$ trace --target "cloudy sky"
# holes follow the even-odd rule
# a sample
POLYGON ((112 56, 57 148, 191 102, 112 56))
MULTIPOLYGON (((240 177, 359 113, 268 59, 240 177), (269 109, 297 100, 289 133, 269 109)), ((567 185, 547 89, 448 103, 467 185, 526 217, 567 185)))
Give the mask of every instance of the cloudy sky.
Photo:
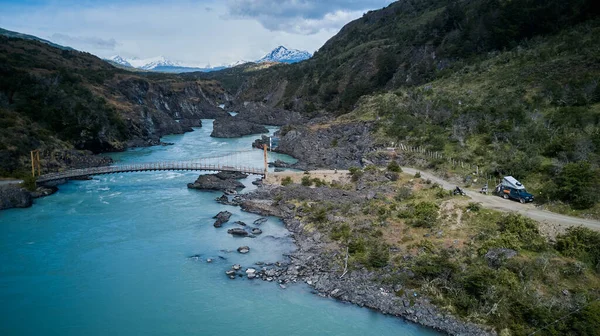
POLYGON ((41 37, 104 57, 120 55, 126 58, 136 57, 145 58, 160 56, 186 64, 199 66, 228 64, 241 60, 257 60, 279 45, 314 52, 351 20, 361 17, 366 11, 387 6, 393 0, 169 0, 165 1, 69 0, 0 0, 0 27, 41 37))

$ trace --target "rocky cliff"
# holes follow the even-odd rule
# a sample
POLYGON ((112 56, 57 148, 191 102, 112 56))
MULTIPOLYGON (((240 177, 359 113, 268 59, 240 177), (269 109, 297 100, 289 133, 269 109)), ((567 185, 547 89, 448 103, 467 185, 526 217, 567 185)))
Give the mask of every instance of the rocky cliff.
POLYGON ((244 102, 233 107, 233 110, 239 113, 236 117, 256 123, 275 126, 282 126, 292 124, 302 124, 307 119, 297 112, 279 108, 272 107, 263 103, 251 102, 244 102))
POLYGON ((310 168, 347 169, 351 167, 358 167, 362 165, 362 160, 367 153, 374 150, 378 146, 371 135, 373 125, 369 123, 356 122, 352 123, 344 123, 324 124, 309 126, 290 126, 282 128, 280 132, 280 141, 276 151, 293 156, 299 160, 298 168, 310 168))
POLYGON ((235 116, 227 115, 216 119, 213 124, 213 132, 211 133, 211 137, 222 138, 235 138, 248 135, 268 133, 268 129, 262 125, 245 120, 235 116))
POLYGON ((133 73, 118 69, 92 55, 74 50, 62 50, 40 42, 15 38, 0 37, 0 145, 0 175, 14 175, 27 169, 29 151, 40 148, 43 152, 43 166, 57 151, 86 150, 96 153, 123 150, 128 147, 155 145, 163 135, 191 131, 191 127, 201 127, 201 119, 228 115, 217 106, 232 100, 218 83, 210 80, 199 80, 173 75, 142 73, 133 73))

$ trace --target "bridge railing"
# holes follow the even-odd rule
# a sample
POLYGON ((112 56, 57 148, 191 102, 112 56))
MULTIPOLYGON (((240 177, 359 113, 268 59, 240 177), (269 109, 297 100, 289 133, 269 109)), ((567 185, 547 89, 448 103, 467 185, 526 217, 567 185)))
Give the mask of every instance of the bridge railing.
POLYGON ((211 163, 211 164, 188 161, 182 161, 180 162, 158 162, 137 164, 117 165, 78 169, 75 169, 57 173, 52 173, 43 175, 38 178, 38 182, 44 182, 69 178, 93 175, 129 172, 154 171, 159 170, 191 170, 214 171, 238 171, 244 173, 258 175, 265 175, 264 169, 244 166, 235 166, 211 163))

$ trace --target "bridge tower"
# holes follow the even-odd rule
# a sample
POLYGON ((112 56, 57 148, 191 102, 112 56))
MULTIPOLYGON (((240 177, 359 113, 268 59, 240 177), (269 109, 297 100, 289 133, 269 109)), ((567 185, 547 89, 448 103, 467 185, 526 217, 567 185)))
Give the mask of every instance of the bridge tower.
POLYGON ((268 178, 267 177, 268 171, 268 162, 267 145, 265 144, 263 144, 264 158, 264 179, 268 178))
POLYGON ((34 150, 30 152, 31 156, 32 174, 32 175, 35 179, 36 175, 36 169, 37 171, 37 176, 40 176, 41 174, 40 152, 39 150, 38 150, 34 150))

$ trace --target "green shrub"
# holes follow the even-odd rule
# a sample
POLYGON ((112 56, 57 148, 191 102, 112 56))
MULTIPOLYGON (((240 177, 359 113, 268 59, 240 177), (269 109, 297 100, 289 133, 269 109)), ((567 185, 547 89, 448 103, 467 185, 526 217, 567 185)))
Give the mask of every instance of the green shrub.
POLYGON ((401 167, 399 165, 396 161, 393 160, 388 164, 387 169, 388 171, 396 173, 401 173, 402 171, 401 167))
POLYGON ((599 172, 593 169, 589 163, 585 162, 571 163, 564 166, 562 170, 559 174, 556 181, 556 189, 555 194, 557 198, 569 203, 576 209, 587 209, 592 207, 598 202, 600 195, 598 191, 600 184, 599 172))
POLYGON ((34 191, 37 189, 36 181, 36 177, 34 177, 31 175, 26 175, 23 179, 23 181, 21 185, 26 189, 33 192, 34 191))
POLYGON ((410 222, 411 225, 415 227, 424 227, 429 228, 433 227, 437 224, 438 220, 438 213, 439 207, 435 203, 427 202, 420 202, 414 206, 413 218, 410 222))
POLYGON ((288 176, 282 179, 281 184, 282 186, 286 186, 292 184, 293 182, 292 177, 288 176))
POLYGON ((327 185, 327 183, 325 181, 318 178, 314 178, 313 180, 312 178, 312 181, 316 187, 328 186, 327 185))
POLYGON ((309 218, 312 222, 319 223, 323 223, 327 221, 327 209, 324 207, 314 207, 311 214, 309 218))
POLYGON ((416 178, 421 178, 421 172, 417 172, 414 176, 416 178))
POLYGON ((582 335, 588 336, 597 335, 600 330, 600 301, 594 301, 575 315, 573 317, 572 322, 570 324, 577 335, 582 335))
POLYGON ((367 165, 364 169, 365 172, 376 172, 380 169, 377 168, 377 166, 370 164, 371 165, 367 165))
POLYGON ((302 186, 306 186, 307 187, 312 186, 313 182, 309 175, 306 175, 302 177, 301 182, 302 186))
POLYGON ((595 271, 600 273, 600 233, 583 227, 572 227, 567 229, 566 233, 558 236, 556 240, 556 249, 566 256, 575 258, 591 266, 595 271))
POLYGON ((369 247, 368 259, 367 260, 369 265, 376 268, 381 268, 387 266, 389 259, 389 246, 384 243, 372 243, 369 247))
POLYGON ((431 279, 440 277, 447 278, 458 269, 457 267, 452 261, 446 250, 444 250, 439 253, 424 253, 419 255, 414 261, 414 263, 411 269, 417 277, 425 279, 431 279))
POLYGON ((467 210, 474 212, 476 212, 480 211, 482 207, 481 204, 482 203, 474 202, 469 202, 469 204, 467 206, 467 210))
POLYGON ((352 177, 352 181, 357 182, 364 174, 363 170, 357 167, 350 167, 349 170, 350 174, 352 177))
POLYGON ((412 198, 412 189, 411 189, 407 187, 400 187, 398 191, 396 195, 395 194, 395 199, 400 202, 403 201, 408 200, 412 198))
POLYGON ((345 223, 343 225, 337 226, 333 228, 330 234, 331 239, 333 240, 345 242, 349 241, 351 236, 351 230, 349 225, 345 223))
POLYGON ((497 223, 502 234, 511 234, 515 237, 510 239, 517 241, 522 249, 533 251, 542 251, 547 247, 546 240, 540 234, 537 222, 531 219, 518 214, 510 214, 502 217, 498 223, 497 223))

